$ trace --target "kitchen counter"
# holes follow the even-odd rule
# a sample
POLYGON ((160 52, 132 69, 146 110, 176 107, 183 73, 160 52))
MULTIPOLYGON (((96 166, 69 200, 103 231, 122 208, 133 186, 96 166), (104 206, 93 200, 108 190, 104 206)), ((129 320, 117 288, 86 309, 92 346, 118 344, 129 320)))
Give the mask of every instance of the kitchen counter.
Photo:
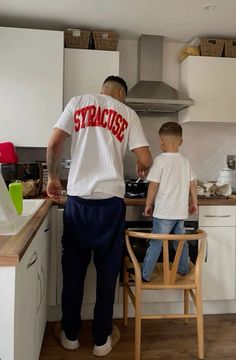
MULTIPOLYGON (((24 254, 51 207, 53 204, 58 205, 64 205, 66 201, 66 197, 62 197, 56 204, 51 200, 48 197, 45 202, 39 209, 31 219, 22 229, 18 234, 14 235, 0 235, 0 266, 16 266, 24 254)), ((197 203, 201 206, 208 205, 223 205, 236 206, 236 195, 232 195, 227 199, 199 199, 197 203)), ((145 198, 125 198, 125 202, 126 206, 145 206, 145 198)))
MULTIPOLYGON (((236 195, 232 195, 227 199, 211 199, 213 198, 207 199, 198 199, 198 205, 202 206, 213 205, 213 206, 218 205, 223 205, 221 206, 230 205, 236 205, 236 195)), ((145 203, 146 199, 144 198, 125 198, 125 204, 128 206, 145 206, 145 203)))
MULTIPOLYGON (((227 199, 211 199, 213 198, 207 199, 198 199, 198 205, 205 206, 214 205, 223 205, 221 206, 230 205, 236 205, 236 195, 229 195, 231 196, 227 199)), ((145 206, 145 204, 146 198, 124 198, 124 199, 126 206, 145 206)), ((58 204, 63 206, 64 205, 65 205, 66 200, 66 196, 60 198, 60 201, 58 201, 58 204)))
POLYGON ((47 199, 43 204, 38 210, 32 217, 29 222, 25 225, 19 233, 15 235, 0 235, 0 266, 16 266, 24 254, 36 233, 42 223, 53 203, 53 200, 47 199))

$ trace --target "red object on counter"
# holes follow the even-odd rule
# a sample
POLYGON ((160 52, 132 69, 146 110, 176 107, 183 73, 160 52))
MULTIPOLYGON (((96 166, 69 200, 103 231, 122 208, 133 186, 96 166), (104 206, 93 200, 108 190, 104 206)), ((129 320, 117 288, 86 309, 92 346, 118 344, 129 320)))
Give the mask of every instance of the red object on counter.
POLYGON ((0 163, 17 163, 18 161, 18 156, 15 149, 14 144, 11 142, 2 142, 4 143, 0 143, 0 163))

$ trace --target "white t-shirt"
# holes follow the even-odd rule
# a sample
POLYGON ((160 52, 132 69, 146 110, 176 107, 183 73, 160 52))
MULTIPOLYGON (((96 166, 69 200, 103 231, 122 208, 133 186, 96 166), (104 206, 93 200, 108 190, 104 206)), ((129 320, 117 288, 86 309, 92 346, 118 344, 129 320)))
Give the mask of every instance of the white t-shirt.
POLYGON ((54 127, 60 128, 72 136, 71 143, 71 165, 68 178, 67 191, 68 194, 82 197, 104 197, 103 194, 111 196, 124 197, 125 187, 123 169, 123 160, 127 146, 130 150, 144 146, 149 146, 144 133, 137 114, 130 108, 121 102, 107 95, 89 95, 76 96, 71 99, 54 127))
POLYGON ((190 182, 196 178, 190 166, 188 159, 187 159, 179 153, 168 153, 166 152, 156 157, 151 168, 147 180, 159 183, 159 186, 155 201, 155 205, 153 215, 154 217, 162 219, 174 219, 179 220, 188 218, 188 203, 190 186, 190 182))

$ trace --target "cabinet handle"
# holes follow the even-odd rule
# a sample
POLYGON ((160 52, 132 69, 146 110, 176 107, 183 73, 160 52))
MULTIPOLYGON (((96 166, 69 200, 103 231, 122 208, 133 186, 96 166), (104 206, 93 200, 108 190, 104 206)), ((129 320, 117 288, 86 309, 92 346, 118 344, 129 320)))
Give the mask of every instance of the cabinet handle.
POLYGON ((42 286, 41 279, 39 273, 37 273, 37 280, 40 286, 40 293, 39 300, 37 305, 37 309, 36 313, 38 314, 40 308, 42 296, 42 286))
POLYGON ((232 216, 230 215, 204 215, 204 217, 211 218, 228 218, 232 216))
POLYGON ((50 230, 50 226, 44 230, 45 233, 49 231, 50 230))
POLYGON ((27 269, 31 267, 37 260, 37 254, 35 251, 32 255, 30 260, 27 265, 27 269))
POLYGON ((205 258, 204 262, 207 263, 208 261, 208 239, 207 238, 205 239, 206 243, 206 249, 205 258))
POLYGON ((41 264, 41 272, 43 276, 43 283, 42 290, 42 294, 41 303, 45 295, 46 289, 46 283, 45 272, 43 267, 41 264))

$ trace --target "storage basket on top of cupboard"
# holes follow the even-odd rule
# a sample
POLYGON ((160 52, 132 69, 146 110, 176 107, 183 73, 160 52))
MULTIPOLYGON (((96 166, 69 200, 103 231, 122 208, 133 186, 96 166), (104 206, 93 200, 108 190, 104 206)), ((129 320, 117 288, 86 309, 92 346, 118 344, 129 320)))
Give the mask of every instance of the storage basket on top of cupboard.
POLYGON ((88 49, 90 36, 91 31, 87 31, 78 29, 68 29, 64 31, 64 37, 65 47, 68 48, 73 48, 88 49))
POLYGON ((107 31, 93 31, 93 35, 94 45, 96 50, 108 50, 115 51, 117 47, 119 36, 119 34, 115 32, 107 31))
POLYGON ((225 46, 224 53, 225 57, 231 57, 235 58, 236 56, 236 40, 225 40, 225 46))
POLYGON ((222 54, 224 46, 224 40, 222 39, 213 39, 201 38, 200 41, 200 45, 201 55, 204 56, 211 56, 218 57, 222 56, 222 54))

